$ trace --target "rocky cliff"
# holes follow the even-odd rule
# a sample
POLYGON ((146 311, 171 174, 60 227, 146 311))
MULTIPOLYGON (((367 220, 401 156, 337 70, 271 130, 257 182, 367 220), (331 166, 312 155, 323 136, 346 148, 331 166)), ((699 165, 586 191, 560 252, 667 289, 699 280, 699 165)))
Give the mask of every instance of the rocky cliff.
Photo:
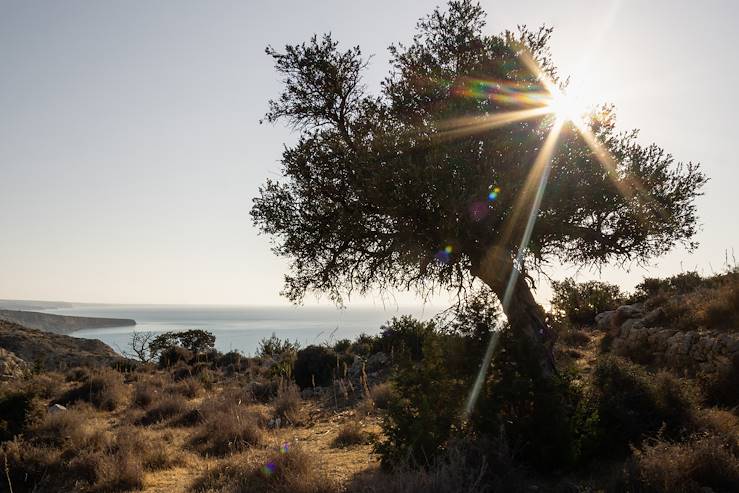
POLYGON ((79 366, 97 366, 113 364, 121 359, 114 350, 99 340, 77 338, 24 327, 15 323, 6 321, 0 321, 0 348, 4 349, 0 356, 7 356, 2 359, 4 373, 13 373, 16 369, 37 366, 47 370, 55 370, 79 366))
POLYGON ((30 328, 60 334, 67 334, 78 330, 96 328, 106 328, 113 327, 132 326, 136 324, 135 320, 129 319, 71 316, 66 316, 30 311, 8 310, 0 309, 0 320, 11 322, 30 328))

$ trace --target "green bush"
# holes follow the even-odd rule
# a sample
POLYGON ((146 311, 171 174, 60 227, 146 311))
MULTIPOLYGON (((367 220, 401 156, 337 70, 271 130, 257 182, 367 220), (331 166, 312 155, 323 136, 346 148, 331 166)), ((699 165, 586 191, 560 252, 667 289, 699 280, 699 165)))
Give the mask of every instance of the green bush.
POLYGON ((523 338, 518 338, 508 328, 501 334, 497 352, 487 381, 482 390, 477 407, 471 417, 477 432, 491 438, 502 432, 507 439, 507 446, 517 451, 522 461, 540 470, 549 471, 556 468, 571 467, 584 460, 596 439, 598 418, 597 412, 592 403, 570 375, 562 374, 552 377, 542 376, 539 364, 540 357, 523 338))
POLYGON ((349 349, 349 353, 355 355, 362 356, 366 356, 372 353, 376 352, 375 349, 379 336, 371 336, 365 333, 361 333, 355 340, 351 345, 349 349))
POLYGON ((560 282, 552 282, 553 296, 551 303, 552 312, 558 321, 566 322, 573 326, 589 325, 593 324, 597 314, 617 308, 625 299, 618 286, 604 282, 592 281, 577 283, 569 277, 560 282))
POLYGON ((13 437, 20 434, 25 430, 26 426, 40 419, 43 414, 44 408, 33 393, 22 391, 16 391, 3 395, 0 399, 0 442, 13 439, 13 437))
POLYGON ((605 438, 602 442, 603 451, 624 452, 630 444, 639 443, 644 437, 656 435, 660 430, 668 437, 676 437, 693 428, 698 401, 695 391, 684 382, 665 371, 652 376, 641 366, 611 355, 606 355, 597 362, 593 375, 593 392, 597 404, 601 434, 605 438))
POLYGON ((459 417, 469 385, 469 375, 458 378, 446 366, 446 356, 451 346, 444 344, 444 340, 459 336, 448 336, 437 334, 426 334, 422 350, 424 358, 416 363, 409 356, 399 361, 391 382, 397 391, 387 404, 387 410, 382 425, 386 439, 377 445, 376 449, 382 456, 383 465, 390 468, 410 462, 416 465, 427 466, 445 451, 451 437, 460 427, 459 417))
MULTIPOLYGON (((462 423, 462 414, 490 337, 499 324, 494 305, 478 301, 457 308, 451 321, 446 322, 443 329, 437 330, 421 323, 405 323, 404 327, 424 327, 421 351, 405 351, 396 360, 396 370, 391 379, 397 396, 391 399, 382 425, 387 439, 376 447, 386 466, 404 465, 409 461, 418 465, 428 465, 444 455, 455 440, 464 434, 476 441, 485 441, 495 446, 488 451, 490 461, 497 461, 509 446, 517 450, 524 462, 543 469, 574 464, 582 458, 595 436, 597 416, 589 401, 569 378, 544 378, 540 373, 539 359, 523 341, 516 338, 505 328, 500 336, 498 351, 474 410, 466 423, 462 423)), ((412 331, 397 331, 404 334, 412 331)))
POLYGON ((262 339, 259 343, 256 355, 263 358, 268 357, 274 359, 282 359, 294 355, 299 350, 300 346, 297 341, 292 342, 287 339, 283 340, 279 338, 273 333, 270 338, 262 339))
POLYGON ((350 348, 353 342, 349 339, 342 339, 337 341, 334 345, 333 350, 337 353, 346 353, 350 348))
POLYGON ((396 358, 404 358, 406 356, 415 361, 420 361, 423 357, 423 347, 425 339, 433 334, 436 328, 435 323, 430 321, 424 322, 417 320, 410 316, 402 316, 399 318, 394 317, 387 325, 382 327, 382 333, 373 348, 374 352, 381 351, 392 355, 396 358))
POLYGON ((301 389, 316 386, 330 386, 337 370, 337 355, 332 349, 320 346, 311 345, 302 350, 298 351, 294 366, 293 374, 296 382, 301 389))

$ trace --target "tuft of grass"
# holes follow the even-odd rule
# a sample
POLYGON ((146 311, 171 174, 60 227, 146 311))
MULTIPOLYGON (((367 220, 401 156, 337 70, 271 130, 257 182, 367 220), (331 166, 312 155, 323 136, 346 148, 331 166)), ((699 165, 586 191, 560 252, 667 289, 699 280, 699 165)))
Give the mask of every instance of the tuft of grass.
POLYGON ((197 380, 195 378, 189 377, 180 380, 166 387, 165 391, 171 394, 177 394, 185 397, 189 399, 195 398, 201 394, 203 387, 201 383, 197 380))
POLYGON ((149 382, 139 382, 134 386, 133 403, 138 406, 144 408, 148 407, 157 397, 158 393, 157 389, 149 382))
POLYGON ((96 373, 91 374, 89 378, 79 386, 71 390, 61 397, 59 401, 65 405, 78 401, 88 401, 100 410, 111 411, 115 410, 125 402, 127 397, 127 389, 123 382, 123 378, 120 373, 109 369, 98 369, 96 373))
POLYGON ((242 451, 254 446, 261 445, 264 439, 262 430, 260 426, 260 416, 239 406, 228 409, 221 409, 207 413, 204 422, 191 440, 191 445, 202 454, 222 456, 235 452, 242 451))
POLYGON ((300 392, 297 386, 293 384, 285 383, 279 387, 274 405, 277 416, 291 424, 298 422, 299 418, 300 405, 301 401, 300 392))
POLYGON ((341 490, 336 482, 327 477, 313 455, 298 447, 283 446, 282 451, 261 463, 254 464, 237 457, 222 463, 216 468, 210 470, 196 481, 191 491, 198 492, 241 493, 245 492, 264 493, 337 493, 341 490))
POLYGON ((166 395, 161 397, 153 403, 138 422, 143 425, 150 425, 183 415, 189 410, 187 403, 183 397, 179 395, 166 395))
POLYGON ((629 491, 679 492, 733 491, 739 483, 739 460, 731 451, 729 446, 721 438, 714 436, 697 436, 684 443, 672 443, 661 440, 655 440, 639 449, 635 449, 625 471, 625 481, 624 490, 629 491))
POLYGON ((366 433, 363 430, 360 424, 354 421, 351 421, 341 426, 333 442, 333 447, 340 448, 367 443, 368 437, 366 433))
POLYGON ((373 386, 370 390, 370 395, 375 406, 379 409, 387 409, 396 396, 395 391, 391 384, 389 382, 385 382, 373 386))

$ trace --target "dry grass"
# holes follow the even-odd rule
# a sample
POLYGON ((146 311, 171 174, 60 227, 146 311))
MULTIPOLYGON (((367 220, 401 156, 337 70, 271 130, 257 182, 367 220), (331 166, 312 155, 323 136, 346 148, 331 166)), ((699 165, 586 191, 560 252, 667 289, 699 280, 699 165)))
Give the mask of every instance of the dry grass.
POLYGON ((157 423, 183 415, 190 409, 185 399, 179 395, 164 395, 152 403, 147 411, 140 419, 139 424, 145 425, 149 425, 157 423))
POLYGON ((481 493, 497 491, 536 491, 522 486, 523 482, 513 474, 506 480, 497 480, 492 484, 485 464, 472 464, 466 460, 464 456, 451 449, 446 458, 428 469, 399 469, 392 472, 378 471, 357 475, 346 488, 347 493, 425 493, 429 492, 440 493, 481 493))
POLYGON ((264 439, 262 430, 259 424, 259 416, 242 409, 235 408, 230 410, 224 410, 207 415, 204 422, 193 437, 191 442, 194 448, 203 454, 221 456, 262 444, 264 439))
POLYGON ((672 327, 684 330, 691 330, 701 327, 717 330, 734 331, 739 330, 739 270, 728 273, 704 280, 702 285, 687 293, 675 296, 658 295, 654 300, 650 300, 651 305, 662 304, 672 327))
POLYGON ((10 480, 15 491, 90 491, 94 492, 123 491, 143 488, 144 471, 169 467, 180 460, 180 454, 164 447, 155 436, 130 426, 120 426, 115 433, 108 430, 108 423, 95 418, 92 409, 73 409, 47 416, 39 423, 29 430, 27 439, 18 439, 2 444, 3 460, 7 460, 10 480))
POLYGON ((300 414, 299 414, 301 402, 300 392, 297 385, 287 383, 280 386, 274 403, 276 415, 289 423, 294 424, 298 422, 300 414))
POLYGON ((143 408, 147 407, 158 397, 158 391, 155 386, 148 382, 140 382, 134 385, 133 404, 143 408))
POLYGON ((172 394, 180 395, 190 399, 198 397, 203 392, 203 387, 201 383, 193 378, 186 378, 178 381, 165 387, 165 392, 172 394))
POLYGON ((340 448, 366 443, 369 437, 364 431, 359 423, 355 421, 351 421, 341 426, 336 437, 333 442, 333 447, 340 448))
POLYGON ((671 443, 663 441, 656 441, 636 450, 625 472, 626 490, 631 491, 682 492, 704 492, 708 488, 712 491, 734 491, 739 482, 739 461, 725 441, 715 436, 699 436, 685 443, 671 443))
POLYGON ((264 416, 257 411, 248 407, 250 403, 242 400, 243 394, 233 389, 211 400, 207 401, 199 411, 197 416, 193 416, 194 421, 201 421, 202 423, 191 439, 191 446, 202 454, 222 456, 262 444, 264 439, 262 430, 265 420, 264 416))
POLYGON ((387 409, 392 401, 396 398, 395 390, 389 382, 385 382, 373 386, 370 390, 370 395, 375 406, 379 409, 387 409))
POLYGON ((260 464, 235 457, 200 477, 193 485, 191 491, 195 492, 228 493, 337 493, 339 489, 338 485, 324 474, 320 465, 316 463, 315 456, 298 447, 284 447, 282 451, 260 464))
POLYGON ((89 402, 99 409, 107 411, 112 411, 116 409, 126 401, 128 393, 127 388, 123 382, 123 378, 121 374, 113 370, 105 369, 100 369, 79 386, 71 390, 60 398, 60 402, 65 405, 78 401, 85 401, 89 402))

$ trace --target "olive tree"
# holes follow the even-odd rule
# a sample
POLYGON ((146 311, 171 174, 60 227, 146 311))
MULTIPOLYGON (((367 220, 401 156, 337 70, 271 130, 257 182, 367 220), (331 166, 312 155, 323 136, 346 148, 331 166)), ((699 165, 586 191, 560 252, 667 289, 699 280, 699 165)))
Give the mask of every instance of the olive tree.
MULTIPOLYGON (((509 302, 503 307, 512 331, 542 349, 552 342, 543 311, 532 295, 533 275, 552 261, 588 265, 644 263, 680 244, 693 247, 697 221, 694 201, 706 179, 694 163, 678 163, 661 147, 639 143, 636 133, 617 130, 614 109, 606 105, 593 112, 583 126, 564 123, 553 146, 547 141, 558 121, 545 107, 552 87, 564 87, 549 52, 550 29, 508 31, 498 35, 485 33, 485 14, 479 6, 468 1, 454 1, 419 21, 411 43, 390 46, 391 68, 379 91, 371 92, 361 80, 368 63, 358 46, 343 51, 330 35, 315 36, 303 44, 285 46, 283 51, 267 48, 284 83, 280 95, 270 103, 267 122, 286 121, 299 135, 282 153, 282 178, 268 180, 260 189, 251 212, 255 224, 274 239, 274 252, 291 260, 283 294, 298 303, 307 292, 326 293, 338 303, 348 294, 377 289, 409 289, 424 293, 440 289, 467 290, 476 279, 488 285, 501 300, 509 290, 509 302), (536 187, 543 168, 537 160, 548 145, 552 152, 546 164, 548 184, 534 211, 536 187), (525 245, 521 243, 529 215, 538 217, 525 245)), ((551 361, 542 360, 543 371, 554 370, 551 361)))

